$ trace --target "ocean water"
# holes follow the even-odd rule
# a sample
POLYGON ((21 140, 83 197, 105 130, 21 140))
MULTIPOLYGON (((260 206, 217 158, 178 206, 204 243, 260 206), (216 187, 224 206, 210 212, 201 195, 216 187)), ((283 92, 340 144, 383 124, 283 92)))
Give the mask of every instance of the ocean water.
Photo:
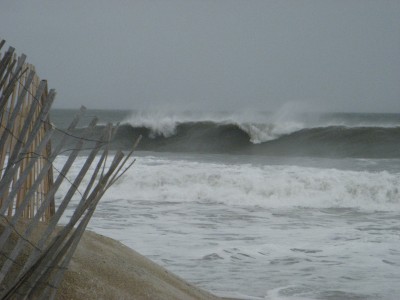
MULTIPOLYGON (((88 116, 96 115, 105 122, 122 122, 111 147, 129 149, 139 134, 144 136, 136 154, 136 161, 132 168, 108 191, 99 204, 88 228, 118 240, 165 267, 186 280, 218 295, 249 299, 397 299, 400 292, 400 131, 400 117, 394 114, 351 114, 235 113, 157 113, 102 111, 89 111, 88 116)), ((73 111, 53 111, 52 119, 56 126, 64 128, 73 115, 73 111)), ((85 159, 84 155, 77 159, 68 177, 73 178, 78 172, 85 159)), ((62 155, 57 159, 56 167, 60 168, 67 157, 62 155)), ((56 196, 59 200, 68 187, 67 181, 56 196)), ((80 196, 76 196, 68 212, 71 213, 80 196)), ((73 133, 80 134, 81 128, 73 133)))

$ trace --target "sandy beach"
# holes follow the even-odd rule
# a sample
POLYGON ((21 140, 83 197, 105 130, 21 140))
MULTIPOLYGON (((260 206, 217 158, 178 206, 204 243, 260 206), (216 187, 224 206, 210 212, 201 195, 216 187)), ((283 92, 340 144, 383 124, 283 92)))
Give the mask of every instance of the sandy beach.
MULTIPOLYGON (((221 299, 190 284, 121 243, 117 241, 87 230, 80 241, 57 294, 56 299, 80 300, 85 299, 161 299, 166 300, 171 299, 185 299, 212 300, 221 299)), ((18 258, 16 267, 11 269, 7 282, 17 275, 20 270, 19 266, 21 262, 25 261, 28 254, 32 249, 28 246, 18 258)), ((8 254, 15 245, 18 236, 13 232, 3 250, 8 254)), ((31 242, 36 242, 45 228, 44 224, 38 224, 37 230, 31 238, 31 242)), ((21 233, 26 227, 26 222, 22 219, 15 228, 21 233)), ((4 231, 4 222, 0 222, 0 233, 4 231)), ((3 255, 0 259, 0 267, 4 262, 3 255)))
POLYGON ((161 299, 165 300, 172 299, 199 299, 210 300, 219 298, 190 284, 131 249, 112 239, 87 231, 80 242, 57 295, 57 299, 161 299))

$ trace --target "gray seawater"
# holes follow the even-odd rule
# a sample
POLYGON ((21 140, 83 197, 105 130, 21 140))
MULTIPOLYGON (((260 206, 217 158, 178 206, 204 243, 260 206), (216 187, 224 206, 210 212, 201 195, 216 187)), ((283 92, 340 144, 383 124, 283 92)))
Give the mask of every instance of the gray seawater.
MULTIPOLYGON (((400 292, 400 175, 400 158, 280 156, 242 154, 151 151, 139 151, 134 165, 122 179, 111 188, 101 201, 88 228, 119 240, 192 283, 219 295, 250 299, 397 299, 400 292)), ((128 113, 102 112, 111 120, 129 118, 128 113)), ((76 175, 86 157, 79 157, 70 175, 76 175)), ((67 182, 60 191, 59 200, 68 186, 67 182)), ((62 155, 57 162, 60 166, 65 159, 62 155)))

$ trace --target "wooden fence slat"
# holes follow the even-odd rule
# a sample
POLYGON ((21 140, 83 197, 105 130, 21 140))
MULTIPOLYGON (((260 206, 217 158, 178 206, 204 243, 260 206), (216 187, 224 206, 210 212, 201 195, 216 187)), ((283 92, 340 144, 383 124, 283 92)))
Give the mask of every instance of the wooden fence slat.
POLYGON ((25 55, 21 55, 18 59, 16 68, 14 73, 11 78, 10 83, 3 92, 1 96, 0 97, 0 111, 3 110, 5 105, 8 98, 11 94, 14 89, 14 84, 18 81, 18 77, 22 74, 22 68, 23 68, 26 57, 25 55))
MULTIPOLYGON (((1 149, 6 146, 5 145, 7 139, 10 134, 11 130, 14 128, 14 124, 25 97, 26 95, 26 90, 23 90, 19 96, 16 104, 9 120, 8 121, 6 126, 6 130, 4 130, 0 140, 0 149, 1 149)), ((28 76, 27 83, 30 84, 33 79, 34 72, 30 72, 28 76)), ((12 163, 9 159, 7 166, 8 164, 7 168, 11 168, 12 163)), ((0 198, 2 194, 2 190, 0 190, 0 198)))
POLYGON ((11 61, 13 56, 13 54, 15 50, 13 47, 9 47, 9 48, 4 55, 0 62, 0 76, 1 78, 3 74, 7 67, 11 61))
MULTIPOLYGON (((0 82, 0 89, 3 89, 4 86, 6 86, 6 83, 9 78, 10 80, 10 77, 12 73, 14 68, 17 61, 14 58, 7 68, 7 70, 0 82)), ((0 74, 0 79, 2 76, 2 74, 0 74)))

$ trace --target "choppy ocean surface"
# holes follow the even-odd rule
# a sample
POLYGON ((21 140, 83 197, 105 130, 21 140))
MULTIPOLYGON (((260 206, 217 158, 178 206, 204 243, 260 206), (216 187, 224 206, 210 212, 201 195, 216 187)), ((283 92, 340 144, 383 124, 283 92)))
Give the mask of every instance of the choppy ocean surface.
MULTIPOLYGON (((400 276, 400 116, 395 114, 296 114, 281 112, 277 114, 258 113, 254 114, 147 113, 137 112, 89 111, 88 116, 97 115, 103 123, 97 127, 98 132, 107 121, 122 122, 111 146, 128 149, 140 133, 144 137, 136 157, 136 162, 123 178, 113 186, 102 199, 88 228, 117 239, 187 280, 218 295, 252 299, 398 299, 400 276)), ((53 123, 65 129, 74 112, 55 110, 52 115, 53 123)), ((77 174, 86 157, 78 157, 70 175, 77 174)), ((60 155, 55 166, 61 167, 66 158, 60 155)), ((73 133, 79 135, 86 122, 73 133)), ((66 182, 58 196, 69 187, 66 182)))

